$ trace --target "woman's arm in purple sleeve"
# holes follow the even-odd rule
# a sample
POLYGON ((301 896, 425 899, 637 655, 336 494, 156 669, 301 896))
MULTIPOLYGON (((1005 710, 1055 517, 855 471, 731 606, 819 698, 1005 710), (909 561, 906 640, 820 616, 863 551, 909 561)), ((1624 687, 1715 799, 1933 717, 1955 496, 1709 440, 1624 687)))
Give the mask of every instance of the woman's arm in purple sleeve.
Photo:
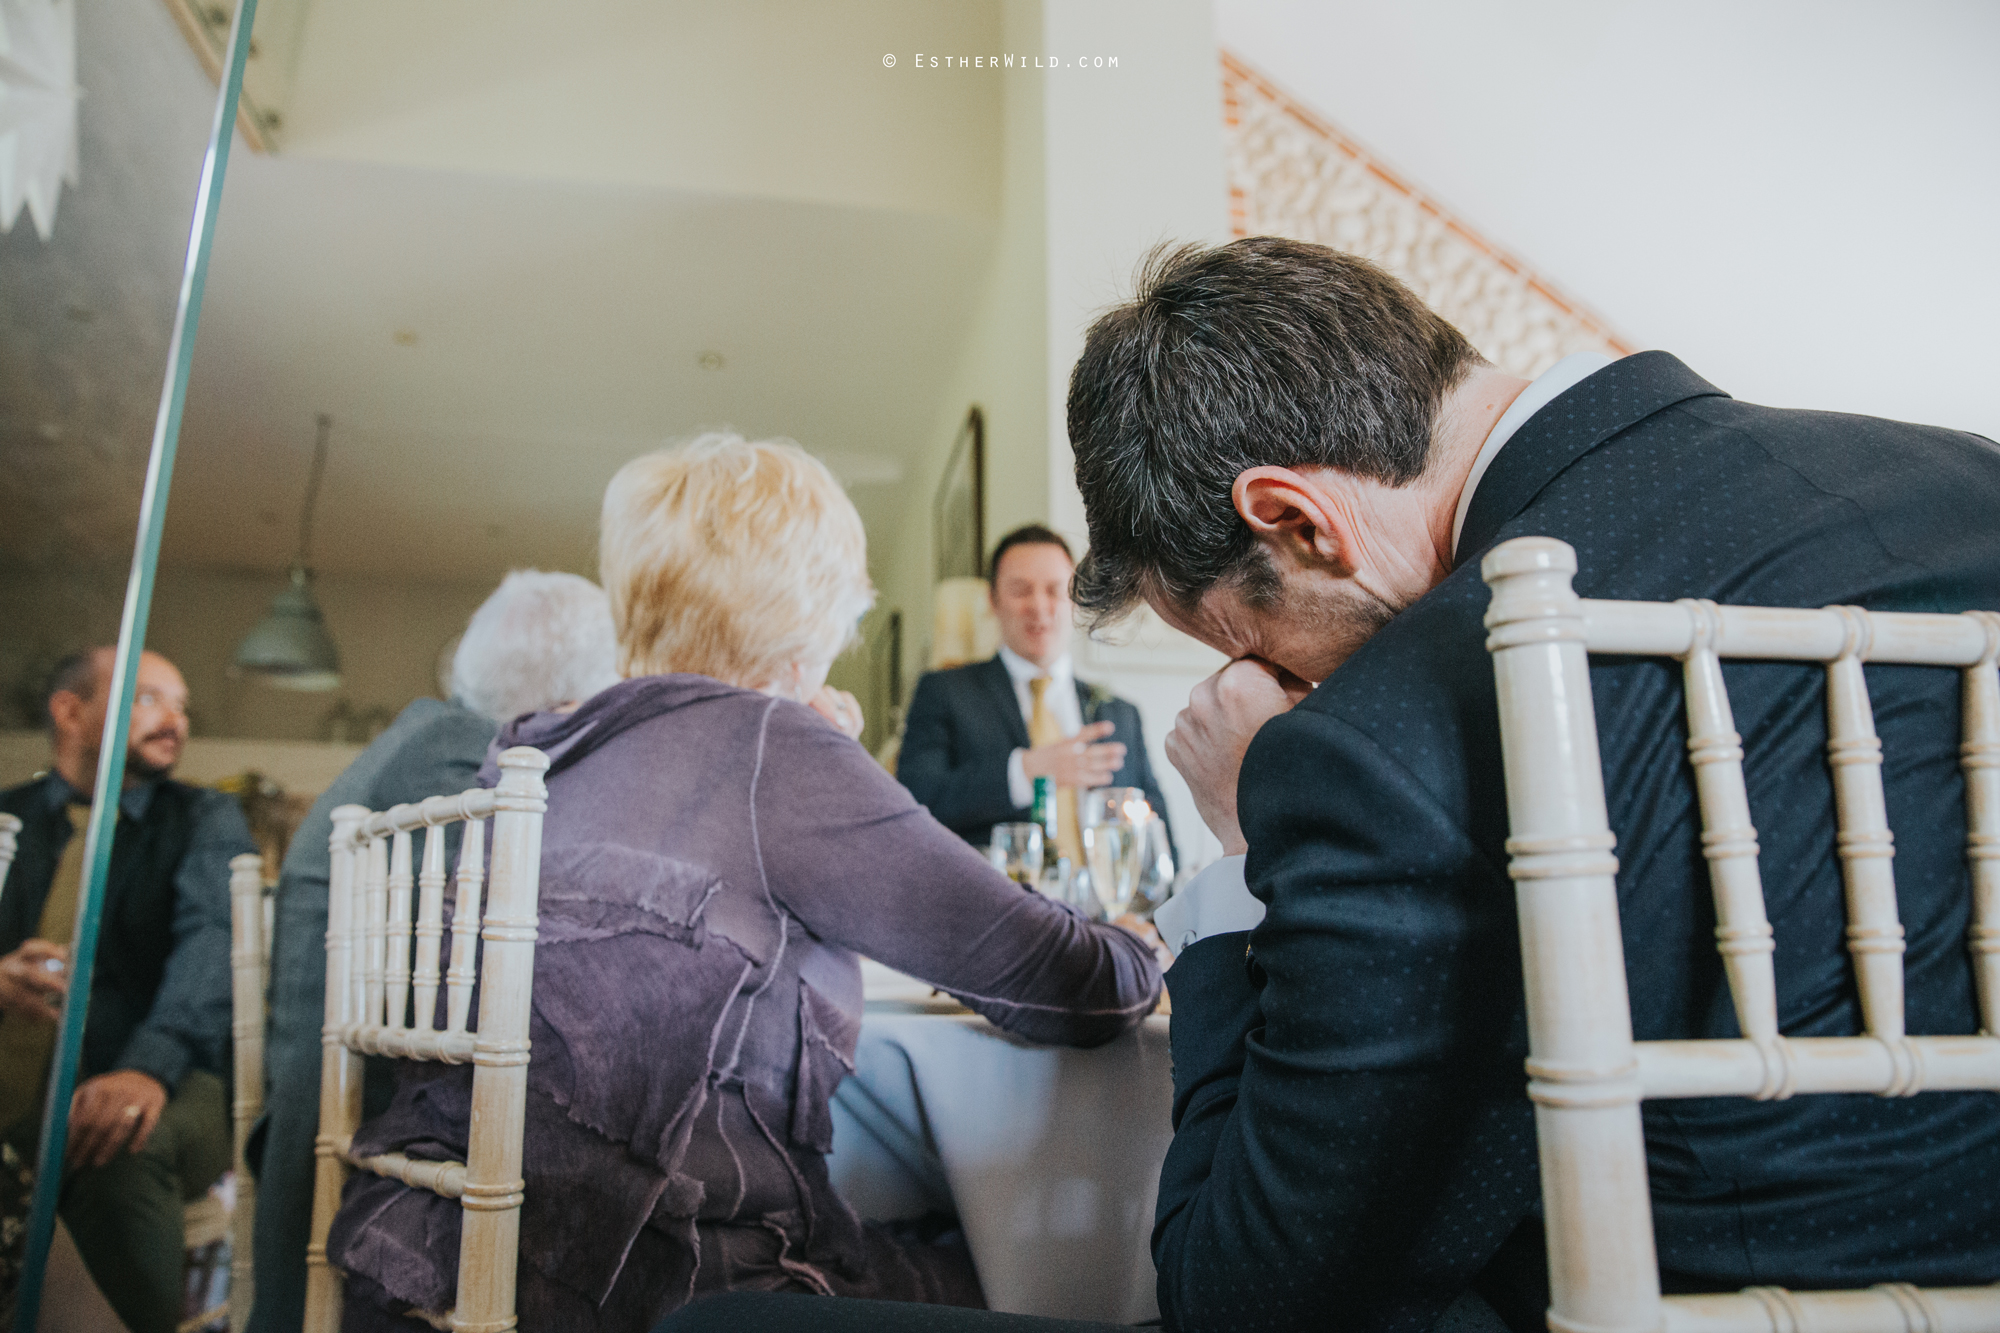
POLYGON ((753 804, 758 845, 771 891, 815 934, 946 990, 1002 1028, 1039 1042, 1085 1046, 1099 1044, 1134 1026, 1155 1008, 1161 984, 1148 946, 1126 930, 1095 923, 1004 876, 931 816, 860 747, 803 707, 779 702, 768 715, 753 804))

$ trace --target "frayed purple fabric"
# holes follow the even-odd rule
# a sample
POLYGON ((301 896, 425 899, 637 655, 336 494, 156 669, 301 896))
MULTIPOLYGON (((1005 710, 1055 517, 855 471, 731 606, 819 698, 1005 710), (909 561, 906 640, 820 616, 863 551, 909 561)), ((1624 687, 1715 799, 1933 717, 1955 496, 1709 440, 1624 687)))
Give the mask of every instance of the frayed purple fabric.
MULTIPOLYGON (((822 1156, 832 1145, 831 1095, 852 1068, 861 1014, 860 953, 946 989, 997 1024, 1033 1041, 1094 1046, 1136 1025, 1157 1003, 1160 979, 1141 943, 1010 882, 930 816, 861 748, 804 707, 693 675, 624 681, 569 715, 529 714, 501 730, 481 779, 496 781, 499 750, 529 744, 551 755, 534 986, 521 1241, 522 1325, 551 1330, 642 1330, 698 1293, 747 1286, 978 1305, 978 1284, 962 1245, 935 1245, 863 1224, 831 1188, 822 1156)), ((328 1252, 386 1304, 449 1308, 456 1285, 458 1206, 394 1182, 362 1177, 350 1185, 328 1252)), ((357 1150, 463 1160, 472 1071, 408 1065, 393 1106, 356 1135, 357 1150)))

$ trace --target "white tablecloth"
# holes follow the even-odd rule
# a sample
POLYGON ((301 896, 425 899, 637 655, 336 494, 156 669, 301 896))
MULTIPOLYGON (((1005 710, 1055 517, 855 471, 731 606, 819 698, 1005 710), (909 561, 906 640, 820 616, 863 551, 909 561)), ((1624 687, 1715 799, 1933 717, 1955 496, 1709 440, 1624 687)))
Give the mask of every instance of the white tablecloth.
POLYGON ((829 1164, 835 1185, 865 1218, 898 1219, 941 1210, 958 1214, 991 1308, 1005 1311, 1126 1323, 1156 1318, 1155 1273, 1148 1249, 1160 1167, 1169 1139, 1172 1084, 1166 1018, 1156 1017, 1108 1046, 1086 1051, 1037 1047, 1012 1039, 974 1015, 928 1011, 923 1003, 874 1000, 865 1015, 854 1076, 842 1083, 833 1103, 835 1137, 829 1164))

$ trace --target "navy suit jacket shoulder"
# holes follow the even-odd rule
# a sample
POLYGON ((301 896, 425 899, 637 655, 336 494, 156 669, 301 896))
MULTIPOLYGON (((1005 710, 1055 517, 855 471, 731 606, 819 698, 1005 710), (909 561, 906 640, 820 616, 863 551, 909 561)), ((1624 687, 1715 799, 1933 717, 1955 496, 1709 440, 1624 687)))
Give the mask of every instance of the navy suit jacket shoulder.
MULTIPOLYGON (((1012 750, 1029 746, 1029 737, 1011 677, 998 655, 983 662, 929 673, 920 678, 910 704, 896 776, 939 821, 976 845, 985 845, 995 823, 1029 819, 1031 810, 1013 804, 1007 779, 1007 762, 1012 750)), ((1080 680, 1076 683, 1081 714, 1086 723, 1111 722, 1115 728, 1109 739, 1126 745, 1125 763, 1109 785, 1140 787, 1164 821, 1168 815, 1148 758, 1138 708, 1127 700, 1102 694, 1080 680)))
MULTIPOLYGON (((1172 969, 1177 1133, 1163 1172, 1154 1245, 1167 1326, 1421 1330, 1468 1286, 1482 1291, 1516 1328, 1541 1328, 1546 1292, 1534 1123, 1522 1066, 1526 1043, 1494 682, 1481 621, 1489 596, 1477 570, 1484 551, 1516 535, 1552 535, 1577 548, 1583 597, 1941 611, 2000 608, 2000 448, 1964 433, 1851 416, 1771 409, 1733 401, 1664 352, 1618 361, 1561 395, 1521 427, 1476 490, 1452 572, 1252 743, 1238 783, 1250 888, 1269 908, 1257 931, 1201 942, 1172 969)), ((1913 1099, 1817 1096, 1776 1103, 1723 1099, 1648 1102, 1645 1119, 1658 1248, 1668 1291, 2000 1280, 2000 1096, 1929 1092, 1913 1099)), ((1600 657, 1590 673, 1613 830, 1633 1022, 1639 1039, 1740 1036, 1719 960, 1676 662, 1600 657)), ((1843 894, 1825 755, 1824 672, 1810 665, 1738 662, 1723 669, 1740 733, 1776 954, 1781 1026, 1788 1035, 1853 1035, 1862 1027, 1843 942, 1843 894)), ((1969 898, 1955 670, 1873 665, 1866 670, 1885 752, 1912 1033, 1968 1033, 1978 1028, 1965 940, 1969 898)))

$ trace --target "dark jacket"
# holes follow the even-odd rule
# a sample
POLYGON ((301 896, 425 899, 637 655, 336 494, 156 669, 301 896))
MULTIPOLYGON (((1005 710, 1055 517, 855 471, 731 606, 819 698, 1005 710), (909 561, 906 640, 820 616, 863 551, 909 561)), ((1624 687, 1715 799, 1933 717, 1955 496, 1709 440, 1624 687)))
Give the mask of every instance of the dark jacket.
MULTIPOLYGON (((498 724, 457 704, 424 697, 408 705, 316 801, 288 847, 278 891, 266 1055, 265 1119, 257 1148, 258 1193, 255 1226, 256 1298, 248 1326, 257 1333, 297 1333, 303 1322, 306 1246, 309 1240, 320 1087, 331 810, 352 803, 374 810, 469 789, 498 724)), ((392 1087, 388 1060, 369 1062, 370 1111, 385 1106, 392 1087)), ((459 825, 451 825, 447 847, 454 858, 459 825)))
MULTIPOLYGON (((231 1016, 229 859, 255 849, 239 805, 226 794, 164 779, 123 793, 107 881, 78 1080, 118 1068, 149 1073, 173 1093, 191 1067, 226 1077, 231 1016)), ((10 952, 34 934, 72 827, 62 807, 71 790, 58 775, 50 774, 0 794, 0 810, 22 819, 16 857, 0 897, 0 955, 10 952)))
MULTIPOLYGON (((1475 1283, 1518 1329, 1541 1328, 1546 1292, 1534 1121, 1524 1085, 1525 1025, 1493 671, 1484 643, 1483 552, 1517 535, 1552 535, 1577 548, 1581 596, 1935 612, 2000 607, 2000 448, 1965 433, 1852 417, 1735 403, 1667 354, 1649 351, 1600 370, 1530 418, 1495 459, 1473 499, 1452 573, 1253 741, 1238 783, 1250 888, 1269 912, 1250 936, 1218 935, 1187 950, 1171 973, 1177 1131, 1163 1172, 1154 1245, 1169 1328, 1421 1329, 1475 1283)), ((1658 1247, 1667 1290, 1986 1283, 2000 1279, 2000 1095, 1983 1093, 1651 1101, 1644 1108, 1658 1247)), ((1686 746, 1678 662, 1605 657, 1591 666, 1637 1038, 1740 1036, 1714 943, 1715 921, 1686 746)), ((1854 1035, 1862 1025, 1843 941, 1843 894, 1826 757, 1824 669, 1812 664, 1726 663, 1775 940, 1780 1022, 1788 1036, 1854 1035)), ((1885 753, 1912 1033, 1970 1033, 1977 1027, 1965 940, 1969 909, 1956 670, 1872 665, 1866 671, 1885 753)))
MULTIPOLYGON (((804 706, 689 673, 631 679, 601 692, 572 714, 518 718, 495 745, 533 744, 551 757, 542 840, 520 1223, 519 1326, 540 1332, 643 1329, 695 1295, 732 1287, 779 1288, 938 1302, 977 1300, 964 1253, 864 1227, 833 1189, 824 1160, 834 1133, 828 1100, 851 1068, 863 1014, 859 952, 943 988, 998 1025, 1029 1040, 1096 1046, 1137 1025, 1158 1001, 1159 975, 1141 942, 1006 879, 922 811, 861 747, 804 706)), ((459 1203, 380 1177, 351 1185, 328 1241, 329 1260, 393 1300, 435 1309, 451 1305, 459 1254, 459 1203)), ((473 1068, 406 1065, 392 1106, 356 1135, 357 1152, 464 1153, 473 1068)))
MULTIPOLYGON (((896 777, 942 823, 983 850, 996 823, 1029 820, 1031 809, 1013 805, 1006 774, 1011 751, 1029 746, 1029 736, 1011 677, 998 655, 987 661, 925 674, 919 679, 909 707, 896 777)), ((1107 785, 1140 787, 1164 822, 1168 814, 1147 754, 1140 716, 1136 706, 1078 680, 1076 687, 1083 723, 1112 722, 1115 731, 1107 739, 1127 746, 1124 765, 1107 785)))

